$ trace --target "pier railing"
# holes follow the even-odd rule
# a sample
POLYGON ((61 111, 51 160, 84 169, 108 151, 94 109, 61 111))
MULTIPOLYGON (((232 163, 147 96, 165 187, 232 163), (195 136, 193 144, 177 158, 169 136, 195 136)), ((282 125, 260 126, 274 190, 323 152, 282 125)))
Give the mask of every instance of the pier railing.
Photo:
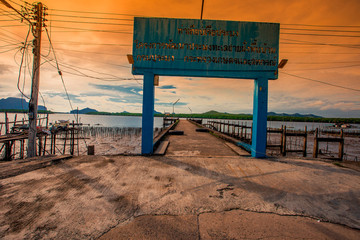
MULTIPOLYGON (((305 125, 304 130, 296 130, 288 129, 285 125, 280 128, 267 128, 267 154, 274 155, 280 155, 285 156, 290 153, 295 154, 299 153, 304 157, 308 157, 308 149, 313 147, 313 152, 312 156, 316 158, 320 157, 329 159, 342 161, 345 156, 352 157, 355 161, 359 158, 356 156, 346 155, 344 151, 345 141, 345 136, 360 136, 356 134, 356 130, 350 131, 346 133, 342 130, 322 129, 318 129, 309 131, 305 125), (336 147, 332 146, 328 146, 332 144, 338 144, 339 151, 336 151, 336 147), (327 145, 320 147, 319 143, 324 143, 327 145)), ((251 144, 252 128, 248 123, 244 123, 237 121, 206 120, 202 125, 208 128, 236 139, 247 144, 251 144)))

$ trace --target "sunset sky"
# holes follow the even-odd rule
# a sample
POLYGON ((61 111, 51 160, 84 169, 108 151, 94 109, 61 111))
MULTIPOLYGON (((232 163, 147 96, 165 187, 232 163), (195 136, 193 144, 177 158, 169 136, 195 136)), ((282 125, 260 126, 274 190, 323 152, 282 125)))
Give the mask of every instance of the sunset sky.
MULTIPOLYGON (((280 59, 289 59, 288 64, 279 73, 279 80, 269 81, 269 111, 280 113, 310 113, 327 117, 360 117, 360 0, 299 0, 295 1, 283 0, 205 0, 203 19, 280 23, 280 59)), ((126 55, 132 53, 133 16, 200 19, 201 0, 108 0, 101 1, 85 0, 46 0, 41 2, 48 7, 47 25, 67 90, 74 108, 90 107, 99 111, 116 112, 142 112, 142 76, 133 76, 126 55)), ((155 110, 162 112, 172 112, 172 102, 180 99, 174 110, 178 113, 201 113, 211 110, 234 113, 252 113, 254 80, 206 78, 172 77, 162 76, 155 93, 155 110)), ((17 87, 19 70, 22 54, 21 48, 28 32, 28 24, 21 22, 15 12, 0 3, 0 98, 22 97, 17 87)), ((42 34, 42 60, 40 84, 40 91, 49 110, 63 112, 71 111, 61 79, 57 71, 53 53, 50 48, 46 33, 42 34)), ((22 75, 19 85, 26 95, 30 96, 32 50, 30 44, 25 52, 22 75)), ((30 6, 19 0, 6 0, 19 11, 22 6, 30 6)), ((39 96, 39 104, 43 105, 43 100, 39 96)), ((29 41, 33 39, 30 33, 29 41)))

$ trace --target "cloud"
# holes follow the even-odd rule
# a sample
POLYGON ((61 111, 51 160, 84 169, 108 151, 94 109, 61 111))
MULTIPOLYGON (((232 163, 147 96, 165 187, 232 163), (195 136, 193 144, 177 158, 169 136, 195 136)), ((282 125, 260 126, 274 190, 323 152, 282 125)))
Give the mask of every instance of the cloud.
MULTIPOLYGON (((55 98, 56 97, 60 97, 67 100, 68 98, 66 94, 67 93, 55 92, 51 92, 47 91, 42 93, 45 97, 55 98)), ((72 101, 74 103, 84 103, 87 101, 83 99, 82 100, 80 95, 76 95, 74 94, 68 93, 71 102, 72 101)))
POLYGON ((131 95, 133 95, 142 96, 142 92, 143 90, 142 86, 131 86, 113 85, 107 85, 89 84, 92 86, 96 88, 96 89, 112 91, 117 92, 125 93, 131 95))
MULTIPOLYGON (((160 106, 172 106, 172 103, 170 102, 155 102, 155 105, 160 106)), ((183 102, 179 102, 174 106, 187 106, 188 104, 189 103, 183 102)))
POLYGON ((0 74, 2 74, 10 71, 11 66, 6 64, 0 64, 0 74))
POLYGON ((160 89, 178 89, 173 85, 165 85, 160 87, 158 88, 160 89))

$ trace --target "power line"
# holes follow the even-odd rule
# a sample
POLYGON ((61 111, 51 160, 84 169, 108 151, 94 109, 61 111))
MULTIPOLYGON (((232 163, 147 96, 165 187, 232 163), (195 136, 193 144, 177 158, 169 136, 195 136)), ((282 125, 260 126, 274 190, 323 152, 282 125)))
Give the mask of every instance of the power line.
MULTIPOLYGON (((18 11, 18 10, 13 7, 8 3, 5 1, 1 1, 5 6, 11 9, 17 13, 19 15, 30 24, 31 27, 33 27, 33 23, 23 14, 18 11)), ((4 11, 6 11, 5 9, 4 11)), ((32 30, 33 32, 33 29, 32 30)))
POLYGON ((122 54, 111 53, 97 52, 92 52, 86 51, 76 50, 68 49, 56 48, 59 50, 67 52, 67 51, 70 52, 77 52, 81 53, 94 54, 105 55, 120 56, 125 56, 122 54))
POLYGON ((85 58, 82 56, 69 54, 69 53, 64 54, 67 55, 71 57, 79 58, 83 60, 86 60, 92 62, 108 65, 114 66, 116 67, 131 68, 131 66, 127 66, 123 65, 115 64, 107 62, 96 61, 92 59, 94 58, 85 58))
POLYGON ((310 65, 317 64, 340 64, 355 63, 360 63, 360 61, 350 61, 352 62, 347 61, 343 62, 345 61, 341 62, 291 62, 291 64, 312 64, 310 65))
POLYGON ((360 36, 360 35, 341 35, 325 34, 319 34, 303 33, 298 33, 280 32, 280 34, 287 35, 300 35, 309 36, 326 37, 346 37, 359 38, 360 36))
POLYGON ((12 20, 8 19, 6 20, 0 19, 0 22, 9 22, 14 21, 18 21, 21 19, 10 19, 12 20))
POLYGON ((307 29, 291 28, 283 28, 281 27, 280 29, 296 31, 308 31, 325 32, 345 32, 356 33, 360 33, 360 31, 346 30, 342 30, 326 29, 307 29))
MULTIPOLYGON (((47 35, 48 40, 53 53, 56 64, 56 67, 58 71, 58 73, 60 76, 65 92, 67 96, 68 101, 70 105, 72 111, 74 110, 68 93, 64 80, 62 74, 61 70, 60 70, 56 55, 55 51, 52 44, 50 36, 46 27, 45 26, 45 31, 47 35)), ((76 120, 76 116, 74 114, 74 116, 76 120)))
POLYGON ((107 20, 124 21, 129 21, 133 22, 133 19, 116 18, 101 17, 87 16, 71 15, 52 14, 50 15, 53 16, 59 17, 74 18, 79 18, 90 19, 107 20))
POLYGON ((359 55, 360 53, 352 52, 339 52, 341 53, 337 52, 299 52, 285 51, 281 51, 280 54, 286 53, 303 54, 323 54, 340 55, 348 55, 346 54, 355 55, 359 55))
POLYGON ((310 41, 298 40, 292 39, 282 38, 282 40, 293 41, 301 43, 309 43, 317 45, 335 46, 338 47, 355 48, 359 48, 358 45, 352 45, 340 44, 324 43, 314 42, 310 41))
MULTIPOLYGON (((88 78, 94 79, 102 81, 110 82, 125 81, 130 81, 135 80, 132 78, 106 78, 98 77, 86 74, 80 71, 70 67, 66 67, 79 73, 75 73, 64 70, 62 70, 62 72, 67 73, 71 75, 88 78)), ((56 68, 56 66, 55 66, 49 62, 48 62, 50 65, 56 68)), ((141 80, 143 79, 134 79, 136 80, 141 80)))
POLYGON ((132 34, 132 32, 115 31, 111 30, 94 29, 80 28, 67 27, 57 26, 51 26, 54 28, 68 29, 75 30, 85 31, 94 32, 105 32, 109 33, 126 34, 132 34))
POLYGON ((57 9, 49 9, 49 10, 61 12, 69 12, 76 13, 91 14, 95 14, 112 15, 128 16, 135 17, 133 16, 137 16, 139 17, 143 15, 124 14, 119 13, 99 12, 80 11, 71 10, 57 9))
MULTIPOLYGON (((23 37, 17 34, 5 29, 1 29, 1 30, 9 33, 17 37, 19 37, 17 38, 21 40, 16 40, 20 42, 23 38, 23 37)), ((5 36, 7 35, 3 33, 5 36)), ((10 38, 12 37, 7 36, 10 38)), ((1 25, 0 28, 2 27, 1 25)))
POLYGON ((122 47, 127 46, 132 46, 131 44, 127 44, 111 43, 98 43, 82 42, 66 41, 53 41, 53 43, 63 43, 67 45, 93 45, 110 46, 118 46, 122 47))
POLYGON ((10 49, 0 52, 0 54, 12 51, 20 48, 18 47, 10 49))
MULTIPOLYGON (((356 48, 360 48, 360 44, 340 44, 324 43, 309 43, 293 42, 280 42, 280 44, 292 45, 296 45, 313 46, 330 46, 345 47, 356 48)), ((295 41, 299 41, 297 40, 292 40, 295 41)))
POLYGON ((287 24, 281 23, 281 25, 293 26, 297 26, 314 27, 324 27, 341 28, 360 28, 360 26, 343 25, 319 25, 303 24, 287 24))
POLYGON ((16 5, 17 5, 21 7, 22 7, 22 5, 14 1, 11 0, 7 0, 15 4, 16 5))
POLYGON ((53 19, 50 21, 55 22, 71 23, 82 24, 94 24, 111 25, 128 26, 133 26, 133 24, 129 24, 115 23, 98 22, 91 22, 75 21, 59 20, 55 20, 53 19))
POLYGON ((306 80, 315 82, 331 86, 344 89, 354 91, 360 92, 360 89, 358 89, 346 87, 339 85, 334 84, 322 81, 309 78, 299 76, 292 74, 287 73, 285 72, 281 72, 281 73, 294 77, 306 80))
POLYGON ((21 94, 28 99, 31 99, 22 92, 24 91, 21 91, 19 84, 20 84, 21 72, 24 58, 26 46, 27 44, 27 40, 29 36, 31 29, 30 25, 29 28, 29 29, 24 42, 24 46, 22 48, 23 52, 22 53, 21 61, 19 71, 17 86, 18 89, 21 94))
POLYGON ((294 69, 291 71, 311 71, 326 70, 338 69, 342 68, 346 68, 359 67, 360 65, 360 64, 356 64, 356 65, 338 66, 331 67, 321 68, 315 68, 305 69, 307 68, 303 69, 305 68, 301 69, 294 69))

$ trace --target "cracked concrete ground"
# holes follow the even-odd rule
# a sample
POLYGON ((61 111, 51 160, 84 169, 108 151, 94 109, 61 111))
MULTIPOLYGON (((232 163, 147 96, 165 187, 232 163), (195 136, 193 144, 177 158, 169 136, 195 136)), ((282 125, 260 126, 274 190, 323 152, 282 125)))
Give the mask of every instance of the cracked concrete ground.
POLYGON ((168 155, 147 157, 137 156, 83 156, 64 161, 56 165, 0 180, 0 239, 97 239, 261 239, 265 238, 276 239, 360 239, 360 172, 320 161, 289 158, 271 159, 256 159, 237 155, 224 149, 217 151, 217 147, 227 147, 214 138, 213 155, 206 155, 200 146, 192 145, 191 154, 180 152, 179 156, 173 153, 182 150, 172 146, 168 155))
MULTIPOLYGON (((360 229, 360 173, 350 169, 340 168, 329 163, 297 159, 263 160, 235 156, 231 157, 124 157, 87 156, 76 158, 45 168, 0 181, 0 239, 31 239, 44 238, 67 239, 83 239, 105 237, 117 228, 130 228, 134 225, 142 226, 144 220, 137 224, 148 215, 157 219, 149 221, 157 226, 144 235, 151 238, 152 234, 157 234, 156 229, 170 229, 163 238, 186 235, 183 239, 196 239, 198 235, 196 228, 196 216, 201 213, 199 223, 204 223, 200 236, 205 239, 222 239, 224 235, 216 235, 216 227, 223 229, 218 233, 231 234, 233 238, 250 235, 240 235, 242 228, 258 226, 254 234, 259 234, 280 219, 285 217, 283 229, 274 225, 276 235, 269 236, 294 236, 288 231, 292 226, 291 219, 295 218, 305 222, 295 229, 299 234, 309 225, 311 229, 320 229, 321 237, 339 239, 334 235, 326 235, 335 232, 350 239, 356 239, 360 232, 347 227, 360 229), (266 220, 266 214, 258 213, 263 224, 257 225, 250 221, 241 218, 253 212, 266 212, 281 215, 309 216, 315 219, 275 216, 282 218, 266 220), (239 218, 226 216, 241 210, 246 210, 239 218), (348 226, 320 223, 316 219, 341 224, 348 226), (171 215, 177 220, 172 220, 171 215)), ((133 234, 141 234, 137 229, 133 234)))

